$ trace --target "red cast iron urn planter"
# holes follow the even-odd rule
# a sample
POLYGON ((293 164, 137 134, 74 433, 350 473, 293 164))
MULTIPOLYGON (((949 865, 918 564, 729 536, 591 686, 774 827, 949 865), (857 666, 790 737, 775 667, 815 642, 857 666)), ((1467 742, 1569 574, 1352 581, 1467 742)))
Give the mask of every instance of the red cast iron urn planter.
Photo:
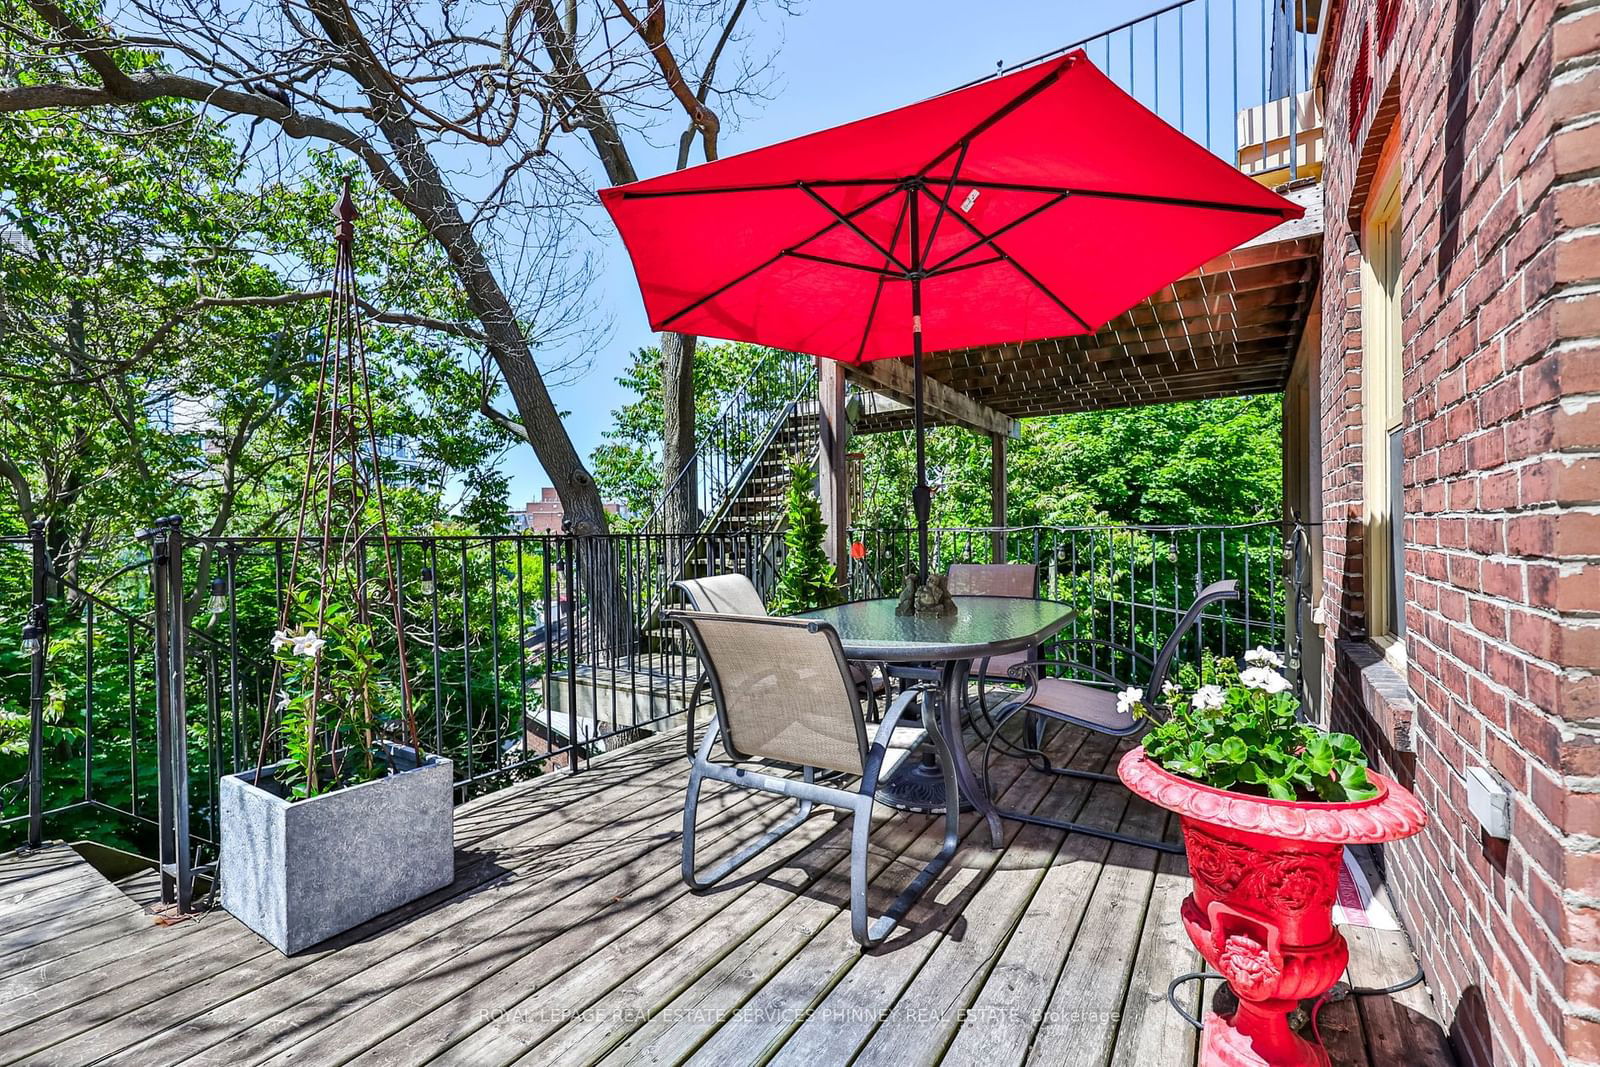
POLYGON ((1326 1051, 1292 1031, 1286 1019, 1302 999, 1320 997, 1346 969, 1349 948, 1331 923, 1343 846, 1396 840, 1419 832, 1427 821, 1421 805, 1409 791, 1380 773, 1368 772, 1379 793, 1368 800, 1344 803, 1284 801, 1216 789, 1169 772, 1147 757, 1142 746, 1126 754, 1119 763, 1120 779, 1136 794, 1179 815, 1194 889, 1182 904, 1182 920, 1191 939, 1211 967, 1224 976, 1240 1003, 1234 1014, 1206 1014, 1200 1061, 1203 1067, 1330 1067, 1326 1051))

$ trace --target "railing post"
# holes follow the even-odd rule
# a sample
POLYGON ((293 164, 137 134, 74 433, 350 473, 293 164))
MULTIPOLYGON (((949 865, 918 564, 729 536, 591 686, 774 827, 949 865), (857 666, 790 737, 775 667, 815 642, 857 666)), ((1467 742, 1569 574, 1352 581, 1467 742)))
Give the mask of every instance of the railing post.
POLYGON ((30 682, 28 770, 28 825, 27 848, 32 849, 42 848, 44 810, 43 717, 48 616, 48 553, 44 521, 35 521, 30 527, 32 594, 29 616, 23 635, 25 648, 30 652, 30 682))
POLYGON ((189 835, 187 748, 185 700, 185 634, 183 572, 183 539, 180 518, 172 517, 158 521, 152 542, 152 584, 156 657, 158 780, 158 854, 162 902, 185 914, 191 907, 193 883, 189 835))
POLYGON ((567 733, 569 773, 576 773, 578 769, 577 708, 578 692, 577 676, 579 652, 578 635, 578 591, 576 582, 578 571, 576 564, 576 536, 567 536, 566 541, 564 567, 566 583, 568 621, 566 625, 567 647, 568 729, 567 733))
POLYGON ((992 541, 991 552, 991 562, 998 564, 1008 563, 1007 538, 1006 530, 1008 520, 1007 436, 999 433, 990 433, 991 454, 990 479, 992 541))

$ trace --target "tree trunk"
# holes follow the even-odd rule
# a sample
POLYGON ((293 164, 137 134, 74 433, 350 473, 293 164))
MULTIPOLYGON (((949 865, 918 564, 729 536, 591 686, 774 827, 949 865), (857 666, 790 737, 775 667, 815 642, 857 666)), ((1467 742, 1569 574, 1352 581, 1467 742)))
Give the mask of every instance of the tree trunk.
POLYGON ((660 336, 664 419, 662 461, 662 480, 667 493, 664 509, 667 533, 684 537, 695 532, 699 524, 697 484, 697 472, 691 469, 695 449, 696 413, 693 368, 697 336, 664 331, 660 336))
POLYGON ((312 8, 330 39, 349 51, 346 68, 367 94, 380 128, 408 185, 402 202, 443 248, 471 308, 481 322, 489 350, 511 394, 528 441, 561 500, 568 531, 577 537, 578 575, 591 619, 587 628, 574 617, 575 632, 592 634, 599 648, 579 650, 587 659, 602 651, 612 655, 631 647, 634 629, 627 593, 620 579, 613 544, 605 535, 608 521, 598 487, 571 442, 536 363, 516 311, 490 264, 471 225, 465 220, 417 125, 394 99, 381 64, 345 32, 340 11, 328 0, 314 0, 312 8))

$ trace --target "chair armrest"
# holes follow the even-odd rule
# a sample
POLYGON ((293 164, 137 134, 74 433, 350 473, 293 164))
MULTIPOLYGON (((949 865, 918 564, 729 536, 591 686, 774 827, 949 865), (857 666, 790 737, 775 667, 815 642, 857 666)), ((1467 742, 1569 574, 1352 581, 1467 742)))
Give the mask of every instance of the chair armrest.
POLYGON ((899 694, 887 710, 882 721, 878 727, 871 746, 873 750, 886 749, 889 741, 908 704, 920 696, 920 689, 911 686, 899 694))
POLYGON ((1038 659, 1015 665, 1008 671, 1009 675, 1020 681, 1035 687, 1042 676, 1040 669, 1050 667, 1065 668, 1075 673, 1084 674, 1113 686, 1125 686, 1126 683, 1107 672, 1091 665, 1068 659, 1038 659))
POLYGON ((1061 642, 1064 646, 1069 646, 1075 651, 1080 648, 1087 649, 1107 649, 1121 655, 1130 657, 1148 666, 1154 666, 1154 658, 1137 650, 1106 639, 1085 639, 1073 640, 1069 639, 1061 642))

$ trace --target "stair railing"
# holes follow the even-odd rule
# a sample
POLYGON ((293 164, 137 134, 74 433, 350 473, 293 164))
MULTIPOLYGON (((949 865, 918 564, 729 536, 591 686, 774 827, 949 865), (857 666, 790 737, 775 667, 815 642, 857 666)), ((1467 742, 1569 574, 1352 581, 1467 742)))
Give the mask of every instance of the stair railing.
POLYGON ((698 434, 696 448, 681 472, 664 489, 651 511, 634 530, 647 535, 679 535, 699 532, 735 498, 798 403, 815 394, 817 378, 814 358, 776 351, 755 366, 727 400, 710 426, 698 434), (688 522, 674 529, 674 505, 691 512, 688 522))
POLYGON ((631 532, 640 536, 641 557, 635 560, 633 596, 644 631, 655 629, 673 583, 688 574, 694 561, 707 551, 710 540, 800 406, 816 395, 817 375, 814 358, 785 352, 774 352, 754 366, 720 410, 712 424, 698 434, 697 447, 682 472, 666 488, 648 515, 631 532), (691 512, 686 523, 675 522, 674 504, 691 512))

